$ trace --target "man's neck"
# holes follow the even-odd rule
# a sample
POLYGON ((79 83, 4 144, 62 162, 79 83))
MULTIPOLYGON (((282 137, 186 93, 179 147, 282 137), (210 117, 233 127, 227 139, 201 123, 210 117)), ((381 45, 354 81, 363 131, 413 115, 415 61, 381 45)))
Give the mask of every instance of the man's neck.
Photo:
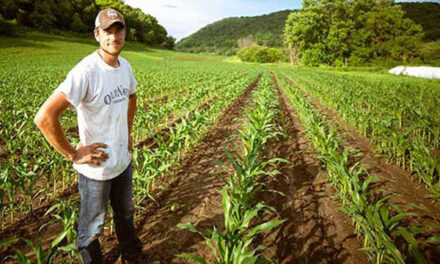
POLYGON ((100 49, 99 48, 98 53, 104 61, 106 63, 112 67, 117 68, 119 66, 119 62, 118 60, 119 54, 117 55, 112 55, 105 52, 104 50, 100 49))

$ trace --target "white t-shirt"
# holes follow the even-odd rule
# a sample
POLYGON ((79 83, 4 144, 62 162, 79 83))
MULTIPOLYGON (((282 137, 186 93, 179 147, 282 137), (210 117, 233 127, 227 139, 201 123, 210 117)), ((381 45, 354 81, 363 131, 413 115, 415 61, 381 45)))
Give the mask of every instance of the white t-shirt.
POLYGON ((89 145, 93 143, 104 143, 109 146, 105 149, 100 149, 107 153, 109 157, 105 162, 101 162, 99 166, 88 164, 73 164, 74 168, 80 173, 87 177, 98 180, 106 180, 114 178, 123 172, 128 166, 131 160, 131 155, 128 150, 128 127, 127 116, 129 95, 136 93, 137 82, 134 77, 130 64, 123 58, 119 56, 119 67, 115 68, 107 64, 96 51, 83 59, 69 72, 65 80, 58 87, 54 92, 62 92, 67 96, 67 100, 76 108, 77 112, 78 124, 80 141, 84 145, 89 145))

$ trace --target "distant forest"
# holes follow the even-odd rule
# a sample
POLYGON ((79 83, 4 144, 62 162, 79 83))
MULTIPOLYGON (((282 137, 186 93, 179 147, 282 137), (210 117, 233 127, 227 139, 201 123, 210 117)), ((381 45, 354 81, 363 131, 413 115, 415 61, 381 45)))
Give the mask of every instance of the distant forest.
POLYGON ((121 12, 124 16, 127 26, 127 39, 136 41, 155 46, 162 46, 168 48, 173 48, 175 39, 167 35, 167 31, 163 26, 159 24, 156 18, 148 14, 144 14, 139 8, 133 8, 124 4, 122 0, 78 0, 74 1, 66 0, 2 0, 0 7, 0 34, 11 34, 14 30, 14 26, 18 25, 47 31, 55 33, 59 30, 66 30, 81 33, 91 33, 94 28, 94 24, 97 13, 102 9, 109 8, 113 8, 121 12))
MULTIPOLYGON (((239 41, 252 42, 258 45, 273 47, 281 47, 285 46, 283 32, 286 20, 292 10, 284 10, 266 15, 250 17, 241 17, 227 18, 213 23, 201 29, 195 33, 183 39, 176 44, 176 49, 182 51, 198 53, 205 52, 227 55, 234 55, 239 49, 239 41)), ((440 4, 427 2, 414 3, 395 3, 400 5, 405 12, 405 18, 409 18, 417 24, 421 25, 423 29, 423 41, 427 42, 431 41, 440 40, 440 4)))

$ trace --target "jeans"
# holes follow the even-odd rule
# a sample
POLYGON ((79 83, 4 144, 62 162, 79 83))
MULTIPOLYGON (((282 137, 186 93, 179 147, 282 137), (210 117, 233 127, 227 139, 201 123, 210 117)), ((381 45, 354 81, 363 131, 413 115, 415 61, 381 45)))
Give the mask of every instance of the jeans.
POLYGON ((101 181, 91 179, 79 173, 79 189, 81 206, 78 227, 77 247, 85 263, 102 263, 101 249, 98 237, 102 230, 105 218, 106 210, 109 199, 114 215, 114 223, 117 236, 119 243, 119 250, 123 258, 130 259, 140 254, 142 249, 142 245, 136 234, 133 222, 134 206, 132 199, 132 178, 133 170, 131 164, 119 175, 111 180, 101 181))

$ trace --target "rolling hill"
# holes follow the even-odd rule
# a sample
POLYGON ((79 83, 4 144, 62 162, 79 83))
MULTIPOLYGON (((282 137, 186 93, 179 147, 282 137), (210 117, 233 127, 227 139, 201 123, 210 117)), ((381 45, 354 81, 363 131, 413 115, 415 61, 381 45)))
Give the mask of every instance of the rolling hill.
MULTIPOLYGON (((283 36, 284 22, 292 10, 284 10, 260 16, 244 17, 236 17, 226 18, 208 25, 191 35, 181 40, 177 43, 175 48, 180 51, 199 53, 203 52, 214 53, 229 55, 235 54, 238 49, 238 40, 244 38, 252 39, 257 44, 275 47, 283 47, 283 36)), ((422 26, 424 30, 424 40, 429 41, 440 40, 440 34, 440 4, 425 2, 423 3, 399 3, 406 13, 406 16, 422 26)))

